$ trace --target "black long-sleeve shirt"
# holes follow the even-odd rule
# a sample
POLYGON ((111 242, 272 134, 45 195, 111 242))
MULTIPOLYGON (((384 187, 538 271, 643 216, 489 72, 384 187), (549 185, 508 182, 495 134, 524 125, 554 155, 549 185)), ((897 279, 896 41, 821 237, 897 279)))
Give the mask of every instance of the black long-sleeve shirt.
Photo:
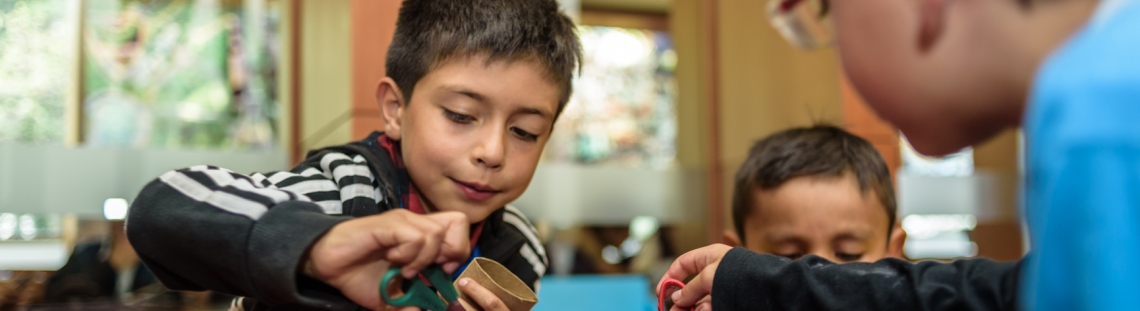
POLYGON ((740 310, 1016 310, 1020 262, 1003 263, 984 259, 959 260, 952 263, 926 262, 913 263, 898 259, 890 258, 871 263, 857 263, 835 264, 816 256, 808 256, 794 261, 778 256, 760 254, 741 248, 734 248, 723 257, 717 269, 712 290, 713 310, 721 311, 740 310))
MULTIPOLYGON (((384 148, 377 143, 383 133, 374 133, 365 140, 316 152, 290 171, 244 175, 220 168, 203 165, 167 172, 144 187, 131 206, 127 222, 127 236, 142 260, 163 284, 174 290, 209 290, 245 297, 239 305, 247 310, 264 308, 353 310, 359 307, 329 286, 298 272, 310 246, 335 225, 350 218, 377 214, 399 206, 391 194, 397 186, 407 190, 406 172, 396 166, 384 148)), ((477 244, 482 256, 498 261, 535 290, 548 264, 547 256, 533 226, 517 209, 507 206, 492 213, 485 221, 477 244)))

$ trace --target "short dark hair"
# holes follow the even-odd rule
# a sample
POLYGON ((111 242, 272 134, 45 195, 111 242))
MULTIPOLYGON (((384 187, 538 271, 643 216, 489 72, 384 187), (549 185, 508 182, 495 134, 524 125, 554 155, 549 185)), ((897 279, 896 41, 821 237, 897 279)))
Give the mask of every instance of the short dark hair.
POLYGON ((557 84, 561 89, 557 114, 561 113, 570 96, 573 73, 580 66, 582 50, 573 21, 559 11, 559 4, 554 0, 405 0, 400 8, 396 30, 387 55, 386 64, 387 75, 400 87, 405 98, 410 100, 416 83, 437 65, 448 60, 482 54, 488 56, 488 61, 507 60, 533 60, 544 66, 551 81, 557 84))
POLYGON ((745 238, 743 226, 752 209, 752 190, 757 188, 767 190, 776 188, 793 178, 804 176, 840 176, 848 172, 853 173, 862 192, 874 191, 888 215, 888 240, 895 221, 897 208, 893 186, 888 168, 880 154, 869 142, 838 127, 827 125, 818 125, 810 127, 792 128, 769 136, 757 142, 751 149, 748 157, 736 174, 733 203, 733 223, 742 243, 745 238))

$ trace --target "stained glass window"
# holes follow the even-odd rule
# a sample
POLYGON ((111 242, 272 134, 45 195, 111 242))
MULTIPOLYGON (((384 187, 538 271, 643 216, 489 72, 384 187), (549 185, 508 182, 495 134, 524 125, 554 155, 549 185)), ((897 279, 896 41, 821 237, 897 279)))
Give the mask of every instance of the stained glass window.
POLYGON ((227 148, 250 149, 270 148, 276 143, 278 108, 276 93, 276 66, 280 49, 278 29, 280 19, 279 0, 203 0, 195 1, 109 0, 87 2, 85 10, 83 51, 84 63, 84 139, 87 144, 101 146, 180 148, 227 148))
POLYGON ((581 26, 578 31, 583 44, 584 58, 580 76, 574 82, 574 94, 558 121, 547 148, 547 159, 553 162, 614 165, 633 167, 666 168, 672 165, 676 151, 676 121, 674 109, 676 100, 676 84, 673 75, 677 59, 669 36, 665 32, 597 26, 581 26))

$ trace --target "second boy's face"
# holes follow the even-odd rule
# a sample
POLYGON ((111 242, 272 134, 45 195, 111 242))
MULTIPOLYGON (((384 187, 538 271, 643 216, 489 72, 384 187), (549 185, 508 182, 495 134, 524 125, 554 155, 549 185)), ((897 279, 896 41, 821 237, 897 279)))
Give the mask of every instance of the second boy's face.
POLYGON ((531 61, 496 61, 488 63, 482 56, 446 62, 431 70, 416 84, 411 101, 398 108, 399 124, 385 124, 388 134, 401 141, 402 155, 409 174, 426 205, 432 210, 464 212, 472 222, 482 221, 493 211, 518 198, 528 186, 549 136, 557 109, 560 89, 544 75, 543 68, 531 61))
POLYGON ((797 177, 772 190, 754 190, 752 198, 753 211, 744 222, 745 247, 754 251, 778 255, 795 259, 809 254, 819 256, 834 262, 870 262, 878 260, 888 255, 888 216, 874 192, 862 193, 852 173, 840 177, 797 177))

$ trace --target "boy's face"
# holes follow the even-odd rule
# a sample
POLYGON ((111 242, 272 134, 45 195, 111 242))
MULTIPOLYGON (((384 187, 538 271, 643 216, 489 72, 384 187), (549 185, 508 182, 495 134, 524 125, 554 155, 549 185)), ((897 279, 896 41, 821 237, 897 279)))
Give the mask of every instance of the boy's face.
POLYGON ((485 57, 466 57, 445 62, 428 72, 415 86, 412 98, 407 104, 400 104, 402 95, 388 77, 381 82, 378 93, 385 116, 385 131, 388 136, 401 142, 402 156, 410 176, 429 210, 464 212, 472 223, 482 221, 493 211, 516 199, 524 192, 532 177, 552 127, 559 100, 560 89, 544 75, 544 69, 536 63, 524 60, 487 62, 485 57))
MULTIPOLYGON (((769 190, 753 189, 752 202, 753 209, 744 223, 745 247, 756 252, 773 254, 794 259, 810 254, 825 258, 836 263, 863 261, 872 262, 887 256, 901 257, 901 238, 896 238, 900 244, 888 248, 888 215, 874 192, 862 193, 853 174, 847 173, 840 177, 824 177, 810 176, 793 178, 777 188, 769 190)), ((739 240, 729 236, 729 243, 739 244, 739 240)))

